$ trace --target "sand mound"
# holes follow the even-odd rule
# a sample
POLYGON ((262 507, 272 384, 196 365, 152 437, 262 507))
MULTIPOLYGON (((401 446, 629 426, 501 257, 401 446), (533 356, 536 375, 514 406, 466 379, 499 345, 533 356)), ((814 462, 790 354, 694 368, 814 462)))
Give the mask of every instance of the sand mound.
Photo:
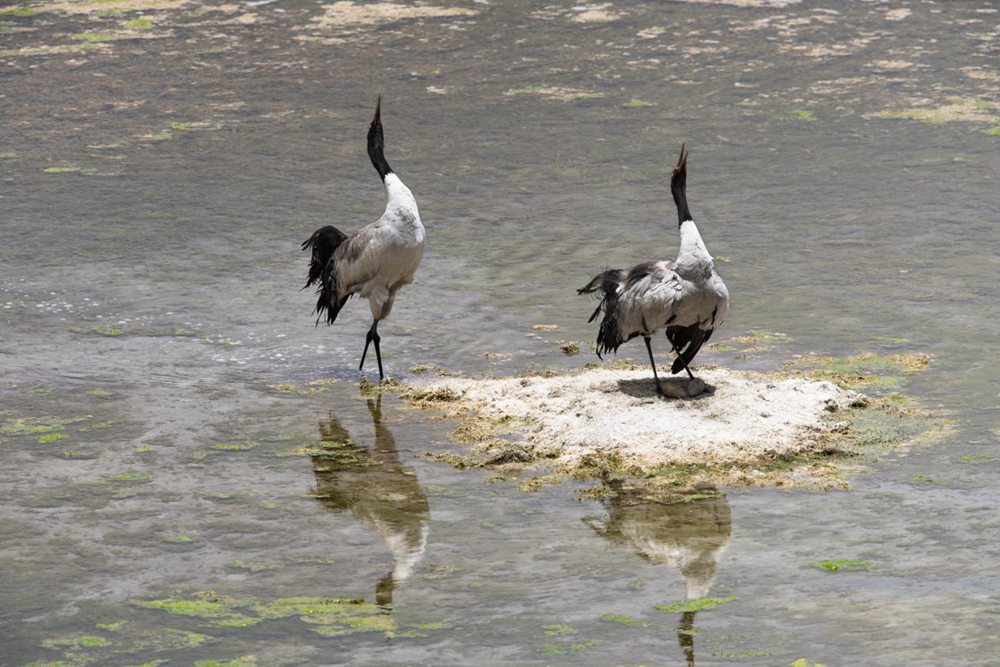
MULTIPOLYGON (((523 436, 522 445, 535 457, 551 458, 571 466, 593 455, 612 457, 624 464, 646 468, 675 463, 745 463, 767 458, 791 456, 816 451, 821 436, 837 429, 835 412, 867 403, 865 397, 827 382, 798 377, 777 377, 720 369, 700 371, 699 377, 709 384, 708 391, 693 398, 664 398, 657 395, 649 370, 594 369, 571 375, 476 380, 445 377, 411 389, 408 395, 413 401, 442 408, 452 416, 472 416, 496 425, 517 425, 516 431, 523 436)), ((689 381, 675 378, 663 381, 675 395, 684 395, 689 381)))

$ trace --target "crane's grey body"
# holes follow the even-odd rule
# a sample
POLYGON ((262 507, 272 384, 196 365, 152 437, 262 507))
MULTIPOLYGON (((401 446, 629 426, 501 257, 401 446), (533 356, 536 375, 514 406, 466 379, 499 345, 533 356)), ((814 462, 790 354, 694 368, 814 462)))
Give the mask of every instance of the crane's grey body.
POLYGON ((374 320, 385 319, 390 313, 395 296, 399 289, 411 283, 423 256, 425 233, 413 195, 395 173, 389 173, 384 180, 388 202, 385 211, 379 219, 359 230, 335 250, 332 269, 335 273, 336 297, 338 302, 356 294, 368 300, 374 320))
POLYGON ((348 299, 356 294, 368 300, 374 322, 368 332, 359 370, 363 367, 369 344, 374 342, 380 377, 384 379, 377 328, 378 323, 390 314, 397 291, 411 282, 423 256, 425 232, 413 194, 385 161, 379 101, 368 134, 368 154, 385 186, 387 205, 381 217, 349 237, 331 225, 318 229, 302 246, 303 250, 311 249, 312 254, 306 287, 317 283, 318 297, 315 311, 318 315, 317 323, 325 314, 328 324, 333 324, 348 299))
POLYGON ((713 259, 706 250, 693 220, 688 220, 681 224, 682 244, 676 261, 666 260, 637 266, 631 269, 629 278, 620 286, 618 296, 618 315, 614 323, 619 329, 618 338, 624 341, 636 335, 649 336, 666 327, 688 327, 695 326, 704 331, 712 330, 726 319, 728 312, 728 289, 715 271, 713 259))
POLYGON ((681 243, 676 259, 642 263, 627 270, 608 270, 595 277, 580 293, 599 293, 602 301, 591 317, 591 322, 603 311, 597 342, 597 353, 614 352, 623 344, 636 336, 642 336, 646 343, 658 392, 662 393, 650 345, 650 336, 663 328, 677 356, 672 368, 674 374, 684 368, 693 379, 688 365, 715 329, 726 320, 729 308, 729 295, 687 207, 686 194, 686 155, 683 149, 672 177, 671 186, 678 212, 681 243))

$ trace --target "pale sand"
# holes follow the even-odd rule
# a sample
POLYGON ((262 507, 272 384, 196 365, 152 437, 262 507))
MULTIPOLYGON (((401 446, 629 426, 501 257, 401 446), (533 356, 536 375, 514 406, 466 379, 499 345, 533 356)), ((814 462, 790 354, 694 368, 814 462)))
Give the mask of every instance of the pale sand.
MULTIPOLYGON (((664 398, 657 395, 649 370, 616 370, 600 368, 569 375, 494 379, 443 378, 409 388, 408 395, 414 402, 442 409, 450 416, 479 417, 480 424, 513 425, 523 437, 521 444, 537 457, 574 467, 590 456, 614 458, 622 464, 648 469, 666 464, 685 463, 733 464, 808 453, 822 448, 821 437, 838 429, 837 412, 868 403, 864 396, 827 382, 798 377, 779 377, 721 369, 701 370, 697 376, 709 384, 709 391, 694 398, 664 398)), ((663 379, 665 388, 681 395, 688 384, 688 379, 663 379)))

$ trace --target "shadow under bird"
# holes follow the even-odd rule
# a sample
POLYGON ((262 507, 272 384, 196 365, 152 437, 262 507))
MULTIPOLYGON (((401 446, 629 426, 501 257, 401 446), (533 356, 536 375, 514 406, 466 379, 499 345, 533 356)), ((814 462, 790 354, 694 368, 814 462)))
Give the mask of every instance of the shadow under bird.
POLYGON ((616 352, 621 345, 637 336, 643 337, 653 371, 657 392, 663 394, 651 348, 650 336, 661 329, 665 329, 666 336, 676 356, 671 368, 673 375, 683 370, 694 380, 689 365, 703 345, 728 316, 729 295, 689 211, 686 196, 687 155, 682 144, 680 155, 671 177, 671 190, 679 217, 680 246, 676 260, 643 262, 627 270, 609 269, 597 275, 584 287, 578 290, 579 294, 592 293, 602 299, 588 321, 592 322, 603 312, 597 339, 597 354, 616 352))
POLYGON ((377 327, 380 321, 388 317, 399 289, 411 283, 423 256, 425 232, 413 194, 394 172, 385 158, 383 131, 380 117, 381 99, 380 95, 368 132, 367 151, 372 163, 383 182, 387 198, 386 208, 379 219, 348 236, 332 225, 319 228, 302 245, 302 249, 312 251, 306 287, 316 284, 318 297, 315 309, 318 324, 324 316, 330 326, 334 323, 347 300, 356 294, 369 301, 373 322, 367 334, 359 370, 363 368, 369 345, 374 343, 380 378, 384 378, 377 327))

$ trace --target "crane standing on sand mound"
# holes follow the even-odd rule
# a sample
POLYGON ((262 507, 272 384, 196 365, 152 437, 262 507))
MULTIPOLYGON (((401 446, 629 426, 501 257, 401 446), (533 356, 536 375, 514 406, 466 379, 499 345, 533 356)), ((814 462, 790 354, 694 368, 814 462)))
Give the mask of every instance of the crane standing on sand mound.
POLYGON ((368 300, 374 321, 368 332, 359 370, 363 367, 369 344, 374 343, 380 378, 384 378, 377 327, 380 321, 389 316, 397 290, 411 282, 423 256, 425 233, 414 196, 393 171, 385 159, 379 95, 376 109, 368 131, 367 144, 368 154, 385 187, 388 205, 381 217, 349 237, 332 225, 321 227, 302 245, 302 250, 313 250, 305 288, 317 283, 318 300, 315 309, 318 324, 325 314, 328 324, 332 325, 348 299, 356 293, 368 300))
POLYGON ((677 356, 670 370, 675 374, 683 368, 694 381, 689 365, 705 342, 709 340, 715 328, 723 323, 728 313, 729 293, 722 279, 715 271, 713 258, 708 252, 688 208, 686 197, 686 169, 687 155, 683 146, 671 179, 671 189, 678 213, 681 242, 676 260, 651 261, 639 264, 628 270, 608 269, 596 276, 577 293, 599 293, 601 302, 587 321, 593 321, 603 311, 604 315, 597 336, 597 354, 616 351, 624 343, 639 335, 643 337, 652 367, 658 394, 663 394, 651 348, 650 335, 665 327, 667 338, 677 356))

